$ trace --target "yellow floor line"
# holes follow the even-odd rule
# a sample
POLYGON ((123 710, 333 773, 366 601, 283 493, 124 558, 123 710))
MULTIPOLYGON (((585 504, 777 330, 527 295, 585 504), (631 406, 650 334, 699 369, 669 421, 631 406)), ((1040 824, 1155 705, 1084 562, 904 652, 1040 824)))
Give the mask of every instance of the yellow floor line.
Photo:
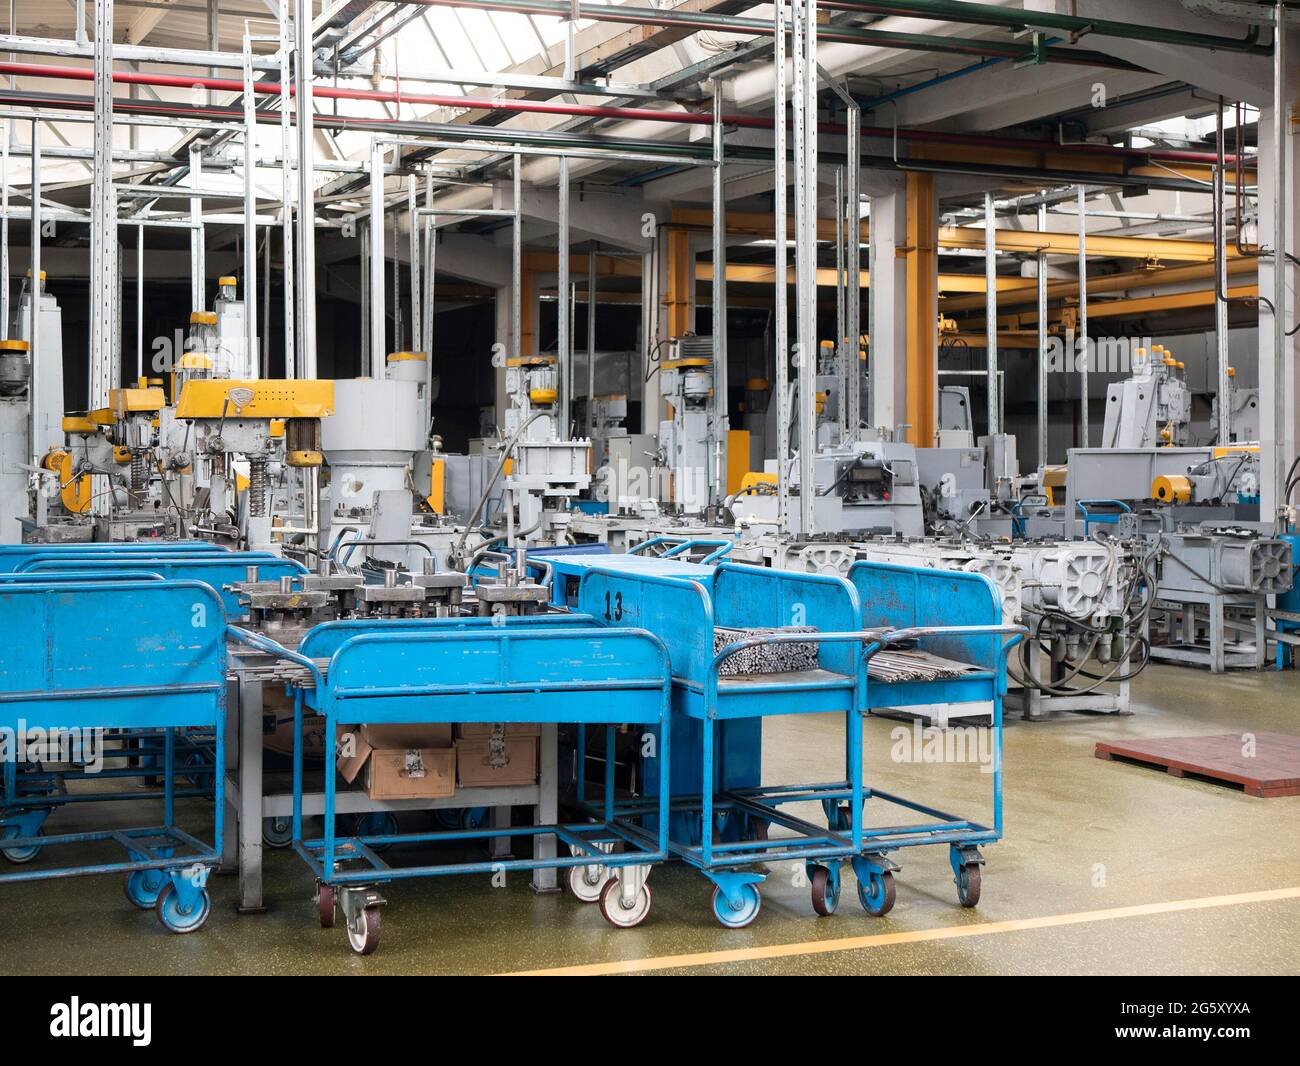
POLYGON ((518 972, 505 976, 599 976, 664 970, 892 946, 903 944, 981 936, 1220 907, 1300 898, 1300 886, 1287 888, 1198 898, 1013 920, 816 941, 615 961, 518 972))

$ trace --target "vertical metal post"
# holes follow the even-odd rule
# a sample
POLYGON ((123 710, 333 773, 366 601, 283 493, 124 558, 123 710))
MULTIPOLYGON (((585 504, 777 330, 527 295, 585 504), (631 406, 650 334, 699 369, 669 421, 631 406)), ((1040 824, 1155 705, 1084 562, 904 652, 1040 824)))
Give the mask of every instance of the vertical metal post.
MULTIPOLYGON (((30 221, 30 259, 31 281, 30 292, 28 420, 29 424, 28 452, 34 465, 39 465, 43 448, 43 413, 41 409, 41 363, 42 355, 39 330, 39 312, 41 300, 41 217, 42 195, 39 121, 33 121, 31 130, 30 181, 31 216, 30 221)), ((97 137, 95 163, 100 164, 97 137)), ((110 170, 111 181, 111 163, 105 163, 110 170)))
POLYGON ((775 399, 777 406, 777 463, 778 531, 783 533, 787 529, 789 488, 788 479, 790 413, 788 386, 789 345, 788 330, 787 235, 787 101, 785 0, 775 0, 774 5, 774 275, 774 359, 775 399))
MULTIPOLYGON (((420 319, 422 330, 419 349, 427 354, 429 362, 429 386, 432 387, 433 334, 434 298, 435 291, 436 233, 431 215, 423 219, 424 283, 422 288, 423 304, 423 311, 420 319)), ((432 174, 427 174, 425 180, 425 208, 430 209, 433 205, 433 181, 432 174)))
POLYGON ((586 418, 587 438, 591 438, 594 425, 594 404, 596 373, 595 361, 596 353, 595 335, 596 325, 596 292, 597 254, 594 244, 589 253, 587 301, 587 361, 586 418))
POLYGON ((712 125, 713 155, 712 192, 712 319, 714 375, 714 460, 717 464, 713 478, 709 478, 709 505, 716 505, 726 496, 727 450, 729 422, 729 368, 727 342, 726 271, 726 235, 724 169, 723 87, 720 78, 715 78, 713 85, 713 121, 712 125))
MULTIPOLYGON (((1048 384, 1046 360, 1048 331, 1047 314, 1047 254, 1041 250, 1036 257, 1037 273, 1036 281, 1038 362, 1037 367, 1037 418, 1038 466, 1045 466, 1048 462, 1048 384)), ((1047 208, 1044 191, 1038 209, 1037 229, 1041 232, 1047 232, 1047 208)))
POLYGON ((838 399, 836 415, 837 424, 841 440, 845 439, 847 432, 847 409, 846 405, 847 385, 847 320, 846 238, 847 218, 847 200, 845 192, 845 167, 837 166, 834 171, 835 237, 835 310, 834 367, 838 399))
POLYGON ((418 350, 421 342, 421 278, 420 237, 417 212, 418 206, 416 176, 412 173, 408 178, 407 212, 409 229, 410 291, 410 334, 412 350, 418 350))
MULTIPOLYGON (((273 228, 267 227, 264 235, 262 247, 262 300, 261 304, 262 324, 261 337, 269 342, 270 330, 271 258, 273 228)), ((270 378, 270 347, 269 343, 261 349, 261 373, 263 378, 270 378)))
POLYGON ((314 134, 312 45, 310 0, 298 0, 296 11, 296 54, 295 85, 297 104, 298 153, 297 157, 299 184, 298 209, 298 282, 295 290, 298 295, 298 364, 302 377, 313 380, 317 375, 316 343, 314 194, 313 165, 314 160, 313 143, 314 134))
MULTIPOLYGON (((117 376, 113 356, 117 253, 115 197, 112 188, 112 80, 113 0, 95 0, 94 81, 94 147, 92 203, 90 299, 91 337, 91 376, 88 402, 91 409, 107 406, 109 389, 115 384, 117 376)), ((36 155, 36 139, 33 135, 33 174, 39 171, 36 155)), ((39 234, 39 226, 33 217, 32 234, 39 234)), ((38 282, 37 263, 33 262, 33 279, 38 282)), ((100 506, 105 506, 104 497, 99 497, 100 506)))
POLYGON ((815 376, 817 353, 816 316, 816 257, 817 129, 816 0, 795 0, 794 9, 796 209, 796 273, 800 440, 799 445, 801 534, 815 534, 814 521, 815 376))
POLYGON ((987 379, 988 432, 991 437, 1001 432, 998 401, 998 360, 996 241, 996 217, 992 192, 985 191, 985 271, 986 295, 986 368, 987 379))
POLYGON ((848 297, 846 329, 848 350, 847 355, 848 370, 846 387, 847 397, 842 401, 850 441, 856 441, 861 421, 861 364, 860 357, 861 261, 860 146, 860 109, 856 104, 848 110, 848 132, 846 145, 848 157, 846 192, 847 196, 848 256, 846 267, 848 275, 847 293, 848 297))
POLYGON ((244 223, 243 231, 244 251, 244 270, 243 287, 245 327, 246 365, 255 376, 263 364, 259 352, 257 333, 257 320, 256 195, 255 177, 256 165, 256 122, 251 40, 246 32, 243 41, 243 87, 244 223))
POLYGON ((1088 340, 1087 305, 1086 208, 1086 187, 1080 184, 1077 190, 1078 236, 1079 334, 1078 338, 1080 371, 1079 380, 1081 393, 1080 404, 1080 447, 1090 447, 1089 416, 1089 392, 1090 346, 1088 340))
MULTIPOLYGON (((1216 164, 1213 177, 1213 220, 1215 296, 1216 388, 1217 393, 1216 418, 1217 444, 1224 446, 1231 441, 1231 381, 1229 375, 1229 352, 1226 253, 1226 212, 1225 195, 1226 173, 1224 145, 1224 100, 1219 96, 1216 111, 1216 164)), ((1235 130, 1235 151, 1242 152, 1240 130, 1235 130)))
POLYGON ((1260 443, 1273 450, 1274 509, 1286 505, 1285 482, 1289 458, 1285 450, 1287 406, 1286 399, 1286 315, 1288 263, 1285 256, 1287 228, 1287 127, 1289 116, 1286 104, 1286 7, 1282 0, 1276 0, 1274 15, 1273 98, 1272 118, 1274 187, 1273 222, 1273 382, 1273 440, 1260 443))
POLYGON ((512 176, 513 209, 512 226, 512 271, 510 325, 510 350, 508 354, 511 359, 521 357, 522 259, 522 178, 521 174, 522 156, 516 154, 513 159, 512 176))
POLYGON ((280 57, 280 120, 282 165, 281 170, 281 221, 283 252, 282 280, 284 288, 284 375, 287 380, 297 378, 294 312, 295 294, 293 260, 293 157, 291 73, 292 38, 288 0, 280 0, 278 7, 278 22, 280 57))
POLYGON ((138 383, 144 376, 144 326, 143 322, 144 306, 144 242, 145 226, 141 222, 137 227, 137 243, 136 322, 137 330, 136 377, 138 383))
POLYGON ((4 139, 0 143, 0 340, 9 340, 9 281, 10 275, 9 252, 9 186, 8 175, 11 128, 9 122, 5 121, 0 126, 0 135, 4 139))
MULTIPOLYGON (((558 271, 556 308, 557 318, 557 362, 559 382, 558 405, 559 416, 557 429, 560 439, 568 439, 572 399, 572 356, 571 321, 569 313, 570 271, 570 168, 567 156, 562 156, 559 161, 558 186, 558 224, 557 243, 558 271)), ((572 18, 565 21, 564 77, 567 81, 574 78, 574 38, 576 23, 572 18)))
POLYGON ((368 221, 358 222, 360 297, 360 363, 359 370, 363 377, 367 375, 370 364, 371 337, 370 332, 371 301, 370 296, 370 225, 368 221))
POLYGON ((386 348, 385 239, 384 195, 384 152, 382 142, 377 139, 372 142, 370 166, 370 264, 370 334, 368 375, 375 378, 382 376, 386 348))
MULTIPOLYGON (((190 210, 190 240, 191 310, 203 310, 205 302, 205 265, 204 232, 202 226, 202 198, 192 196, 189 200, 190 210)), ((202 149, 197 143, 189 148, 189 173, 191 189, 201 188, 202 160, 202 149)))

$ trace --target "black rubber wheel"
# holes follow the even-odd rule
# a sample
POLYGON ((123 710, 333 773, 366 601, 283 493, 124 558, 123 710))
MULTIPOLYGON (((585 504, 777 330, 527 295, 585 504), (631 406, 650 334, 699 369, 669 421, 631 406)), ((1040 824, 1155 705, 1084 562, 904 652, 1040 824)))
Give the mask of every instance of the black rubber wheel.
POLYGON ((961 906, 965 908, 973 908, 978 904, 981 892, 981 868, 979 863, 970 863, 962 866, 956 878, 958 896, 961 906))
POLYGON ((837 908, 839 895, 838 887, 833 882, 828 868, 821 865, 816 865, 812 872, 810 884, 812 905, 815 912, 820 916, 829 916, 834 914, 837 908))
POLYGON ((321 927, 325 929, 334 928, 336 917, 335 891, 332 885, 324 883, 319 883, 317 893, 318 914, 321 927))

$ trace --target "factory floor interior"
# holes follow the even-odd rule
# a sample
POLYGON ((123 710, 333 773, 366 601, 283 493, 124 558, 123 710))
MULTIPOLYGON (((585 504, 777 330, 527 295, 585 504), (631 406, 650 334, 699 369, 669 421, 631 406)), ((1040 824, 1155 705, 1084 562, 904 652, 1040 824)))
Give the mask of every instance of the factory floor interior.
MULTIPOLYGON (((653 911, 641 928, 618 931, 567 893, 534 895, 521 874, 497 888, 485 877, 451 877, 389 885, 381 948, 369 958, 352 955, 342 928, 319 929, 306 867, 288 850, 266 857, 267 913, 240 917, 234 910, 235 878, 215 876, 213 917, 196 936, 170 936, 149 913, 130 908, 115 877, 6 885, 0 920, 8 974, 473 974, 514 972, 792 974, 1300 974, 1300 797, 1256 799, 1230 787, 1093 757, 1097 740, 1260 731, 1295 732, 1294 676, 1271 671, 1213 676, 1197 670, 1152 666, 1135 682, 1132 717, 1062 715, 1041 723, 1010 722, 1005 733, 1005 841, 986 849, 982 901, 973 911, 958 907, 945 848, 916 848, 901 855, 896 907, 882 919, 863 913, 848 869, 839 910, 832 917, 815 917, 801 869, 773 867, 763 887, 762 913, 747 930, 723 930, 712 917, 706 879, 678 865, 655 869, 653 911)), ((883 788, 962 813, 988 812, 992 778, 977 765, 894 762, 898 721, 878 719, 866 723, 864 743, 868 779, 883 788)), ((811 781, 833 776, 842 720, 809 716, 769 720, 765 774, 769 781, 811 781)), ((59 831, 69 831, 88 811, 58 812, 59 831)))

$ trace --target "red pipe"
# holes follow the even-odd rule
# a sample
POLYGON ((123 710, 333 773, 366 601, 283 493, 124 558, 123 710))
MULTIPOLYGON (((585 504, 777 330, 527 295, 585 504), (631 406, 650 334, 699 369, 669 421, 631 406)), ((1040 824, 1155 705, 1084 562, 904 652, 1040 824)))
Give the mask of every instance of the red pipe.
MULTIPOLYGON (((321 86, 313 86, 313 96, 326 98, 414 104, 464 109, 535 113, 636 121, 641 120, 705 125, 712 124, 711 116, 699 113, 664 111, 654 109, 553 103, 542 101, 494 98, 484 98, 321 86)), ((219 91, 244 92, 243 80, 201 76, 189 76, 115 71, 111 77, 115 83, 189 89, 197 87, 219 91)), ((0 73, 40 78, 93 81, 94 71, 88 68, 1 62, 0 73)), ((253 82, 254 95, 280 96, 280 84, 273 82, 253 82)), ((736 125, 762 124, 762 120, 737 117, 736 125)))
MULTIPOLYGON (((549 102, 511 98, 482 98, 377 90, 314 86, 312 95, 324 98, 414 104, 463 109, 546 114, 632 121, 653 121, 681 124, 710 125, 713 117, 706 113, 549 102)), ((1166 149, 1141 149, 1107 145, 1071 144, 921 130, 863 126, 861 136, 912 142, 1050 152, 1059 154, 1109 156, 1214 165, 1217 161, 1216 153, 1166 149)), ((114 71, 113 82, 175 88, 199 88, 243 93, 244 82, 236 79, 114 71)), ((0 74, 67 80, 94 81, 93 69, 12 62, 0 62, 0 74)), ((773 119, 747 115, 724 115, 723 122, 728 126, 764 129, 773 127, 773 119)), ((254 94, 279 96, 280 83, 253 82, 254 94)), ((847 129, 842 124, 819 124, 819 132, 842 135, 847 129)), ((1226 162, 1235 163, 1236 155, 1226 158, 1226 162)))

